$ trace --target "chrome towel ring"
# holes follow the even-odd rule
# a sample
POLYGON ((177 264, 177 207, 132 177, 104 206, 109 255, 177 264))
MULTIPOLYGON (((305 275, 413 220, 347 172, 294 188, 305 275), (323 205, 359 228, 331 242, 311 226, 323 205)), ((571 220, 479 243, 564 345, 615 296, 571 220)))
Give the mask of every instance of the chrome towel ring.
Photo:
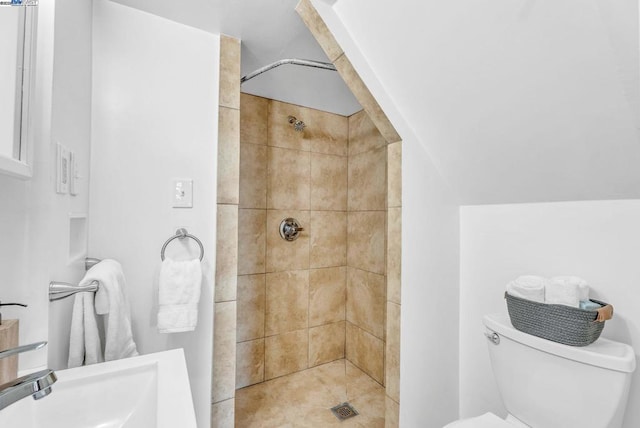
POLYGON ((181 240, 185 238, 190 238, 196 241, 200 248, 200 256, 199 258, 202 262, 204 255, 204 248, 202 242, 198 238, 193 235, 189 234, 185 228, 181 228, 177 230, 175 235, 171 237, 166 241, 162 247, 161 252, 161 260, 165 261, 165 250, 169 243, 175 239, 179 239, 181 240))

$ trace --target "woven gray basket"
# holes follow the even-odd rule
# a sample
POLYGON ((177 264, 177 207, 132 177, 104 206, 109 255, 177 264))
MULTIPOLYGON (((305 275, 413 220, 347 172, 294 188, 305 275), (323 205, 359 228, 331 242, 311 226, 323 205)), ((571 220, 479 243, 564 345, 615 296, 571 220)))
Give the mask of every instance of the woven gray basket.
MULTIPOLYGON (((540 303, 512 296, 505 292, 505 297, 511 322, 515 328, 526 333, 571 346, 586 346, 598 339, 604 327, 604 322, 596 322, 597 310, 586 310, 563 305, 540 303)), ((607 303, 592 299, 591 300, 603 306, 607 303)))

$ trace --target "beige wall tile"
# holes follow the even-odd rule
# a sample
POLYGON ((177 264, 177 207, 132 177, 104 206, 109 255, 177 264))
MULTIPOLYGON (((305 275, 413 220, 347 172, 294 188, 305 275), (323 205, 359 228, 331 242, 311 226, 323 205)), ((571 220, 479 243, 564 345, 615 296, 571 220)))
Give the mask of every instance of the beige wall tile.
POLYGON ((330 61, 332 62, 342 54, 342 50, 322 19, 319 15, 314 7, 309 0, 301 0, 296 7, 296 10, 303 20, 308 28, 325 52, 330 61))
POLYGON ((401 208, 389 208, 387 219, 387 256, 386 260, 387 266, 387 300, 400 304, 401 300, 401 238, 402 240, 401 231, 402 217, 401 208))
POLYGON ((384 384, 384 342, 347 321, 346 326, 346 358, 355 365, 381 384, 384 384))
POLYGON ((267 272, 308 269, 309 267, 309 233, 310 215, 309 211, 283 210, 267 210, 267 247, 266 262, 267 272), (305 230, 301 232, 298 238, 294 241, 287 241, 282 238, 279 233, 280 222, 287 217, 292 217, 296 219, 305 230))
POLYGON ((307 108, 305 113, 310 119, 305 129, 306 137, 310 143, 310 151, 318 153, 343 156, 347 156, 348 152, 348 118, 344 116, 322 111, 307 108))
POLYGON ((237 269, 238 251, 237 242, 238 230, 238 209, 237 205, 225 205, 217 204, 217 226, 216 251, 215 302, 236 300, 237 269))
POLYGON ((265 380, 302 370, 308 367, 308 329, 303 329, 265 338, 265 380))
POLYGON ((238 343, 237 348, 236 379, 236 389, 262 382, 264 379, 264 339, 260 339, 238 343))
POLYGON ((240 55, 241 51, 240 40, 226 35, 221 35, 220 40, 220 74, 219 105, 236 109, 240 109, 240 55))
POLYGON ((348 247, 347 252, 348 266, 381 274, 385 274, 385 257, 386 213, 383 211, 370 211, 366 212, 348 212, 348 247))
POLYGON ((289 271, 266 274, 266 302, 265 335, 268 336, 279 334, 308 327, 309 278, 309 274, 308 270, 302 270, 298 271, 289 271))
POLYGON ((266 304, 265 274, 258 274, 256 275, 242 275, 238 277, 237 298, 237 336, 236 341, 241 342, 264 337, 264 328, 266 304))
POLYGON ((357 100, 367 113, 382 135, 387 143, 392 143, 402 140, 397 132, 382 110, 377 102, 367 87, 353 67, 346 55, 341 55, 334 63, 339 73, 357 100))
POLYGON ((337 156, 311 153, 311 209, 318 210, 337 210, 346 211, 347 207, 348 179, 348 161, 346 157, 341 157, 337 156))
POLYGON ((345 346, 345 324, 343 320, 342 322, 327 324, 322 326, 314 327, 309 329, 309 367, 315 366, 339 359, 344 358, 345 346))
POLYGON ((267 147, 253 144, 244 144, 243 142, 240 146, 240 167, 239 186, 240 188, 239 201, 241 208, 266 208, 267 178, 267 147))
POLYGON ((375 125, 365 111, 361 110, 360 112, 355 113, 348 118, 349 126, 349 156, 386 146, 387 142, 379 132, 375 125))
POLYGON ((224 107, 220 107, 219 112, 218 153, 217 178, 217 199, 218 203, 231 204, 239 204, 239 181, 240 159, 239 128, 240 115, 238 110, 224 107))
POLYGON ((241 143, 246 143, 262 145, 266 145, 268 136, 267 131, 269 100, 265 98, 247 94, 241 92, 240 97, 240 116, 242 125, 240 128, 240 139, 241 143))
POLYGON ((274 147, 268 147, 267 207, 271 209, 289 209, 308 210, 310 206, 310 153, 297 150, 285 149, 274 147))
POLYGON ((385 376, 386 394, 390 396, 395 402, 400 402, 400 333, 401 311, 401 306, 391 302, 387 302, 387 337, 385 355, 385 376))
POLYGON ((224 401, 212 404, 211 421, 211 428, 234 428, 235 411, 234 403, 234 399, 229 399, 224 401))
POLYGON ((234 397, 235 389, 236 335, 236 301, 231 302, 214 303, 214 334, 213 357, 212 384, 212 402, 219 402, 234 397))
POLYGON ((354 155, 349 157, 348 166, 348 181, 349 185, 348 194, 348 208, 350 211, 363 210, 385 210, 387 202, 387 147, 387 146, 354 155))
POLYGON ((268 113, 268 137, 267 141, 269 146, 299 150, 304 151, 309 151, 310 147, 310 142, 307 136, 307 129, 301 132, 295 131, 294 127, 288 121, 288 116, 293 116, 300 120, 304 121, 308 128, 311 123, 304 107, 272 100, 270 99, 268 113))
POLYGON ((402 203, 402 142, 388 144, 387 169, 387 181, 388 185, 387 189, 388 201, 388 207, 400 207, 402 203))
POLYGON ((332 267, 334 268, 314 269, 310 270, 309 275, 309 326, 315 326, 345 320, 346 290, 346 267, 332 267))
POLYGON ((347 400, 351 400, 357 397, 364 396, 373 393, 380 393, 384 394, 384 389, 381 385, 352 363, 346 360, 345 363, 347 386, 346 384, 347 400))
POLYGON ((385 309, 386 301, 385 297, 386 287, 386 282, 384 276, 368 272, 353 268, 348 268, 347 291, 346 320, 363 329, 377 337, 384 340, 385 332, 385 309))
POLYGON ((347 237, 347 213, 343 211, 311 211, 310 232, 310 264, 311 268, 316 268, 338 266, 346 266, 347 237))
POLYGON ((266 210, 246 209, 239 209, 238 232, 238 275, 261 273, 265 273, 266 237, 266 226, 267 214, 266 210))
POLYGON ((271 100, 269 106, 268 133, 268 145, 277 147, 335 155, 346 156, 348 151, 348 118, 344 116, 291 104, 271 100), (306 126, 302 132, 295 131, 292 124, 287 120, 290 115, 304 122, 306 126))
POLYGON ((390 397, 386 396, 385 401, 385 423, 384 428, 399 428, 399 404, 393 401, 390 397))

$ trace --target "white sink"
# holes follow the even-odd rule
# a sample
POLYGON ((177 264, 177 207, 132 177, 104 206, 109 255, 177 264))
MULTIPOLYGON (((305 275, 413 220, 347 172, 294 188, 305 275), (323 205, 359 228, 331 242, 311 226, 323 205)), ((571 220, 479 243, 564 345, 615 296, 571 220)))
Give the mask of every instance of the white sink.
POLYGON ((28 397, 0 411, 0 427, 47 428, 188 428, 197 427, 184 356, 182 349, 163 352, 55 372, 59 380, 53 385, 53 393, 37 401, 28 397))

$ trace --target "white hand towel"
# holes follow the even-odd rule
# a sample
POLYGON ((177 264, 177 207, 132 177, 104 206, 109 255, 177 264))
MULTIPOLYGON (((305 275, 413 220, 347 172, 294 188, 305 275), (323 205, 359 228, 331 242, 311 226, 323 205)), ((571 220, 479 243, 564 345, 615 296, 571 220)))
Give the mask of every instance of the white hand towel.
POLYGON ((545 303, 552 304, 559 304, 574 307, 579 307, 580 296, 578 284, 575 282, 562 280, 552 279, 546 287, 545 298, 545 303))
POLYGON ((81 283, 97 280, 100 284, 99 288, 95 295, 95 304, 96 314, 105 315, 105 339, 104 360, 108 361, 137 356, 138 352, 132 335, 130 308, 125 292, 126 283, 120 263, 114 260, 105 259, 90 269, 81 283))
POLYGON ((200 260, 196 259, 187 261, 175 261, 167 257, 162 263, 159 278, 159 293, 158 328, 161 333, 171 333, 191 331, 197 326, 198 304, 201 292, 202 272, 200 260))
POLYGON ((528 275, 520 276, 506 285, 506 290, 509 295, 541 303, 545 303, 545 289, 549 281, 548 279, 540 276, 528 275))
POLYGON ((574 284, 578 286, 579 301, 588 301, 590 292, 589 286, 586 280, 576 276, 556 276, 551 279, 551 281, 558 282, 565 284, 574 284))
POLYGON ((94 304, 94 293, 87 292, 76 294, 73 307, 70 336, 68 367, 71 368, 98 363, 103 361, 101 345, 98 329, 94 304))

